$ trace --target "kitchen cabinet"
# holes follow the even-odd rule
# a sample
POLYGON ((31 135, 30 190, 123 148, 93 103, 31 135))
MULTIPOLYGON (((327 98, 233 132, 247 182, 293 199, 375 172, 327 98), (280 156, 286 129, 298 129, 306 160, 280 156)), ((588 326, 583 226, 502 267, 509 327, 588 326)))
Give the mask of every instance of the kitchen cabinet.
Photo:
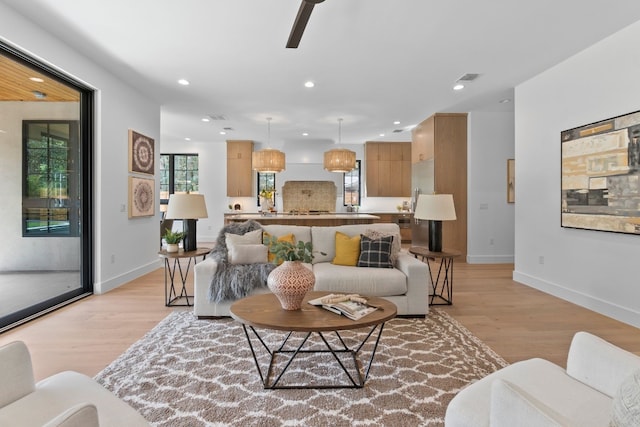
MULTIPOLYGON (((417 189, 424 194, 452 194, 457 218, 455 221, 442 221, 443 248, 460 251, 465 257, 467 252, 467 113, 437 113, 424 120, 412 130, 412 188, 417 189)), ((425 224, 418 227, 414 226, 413 243, 420 246, 427 246, 426 221, 419 221, 425 224), (426 241, 416 241, 422 235, 426 241)))
POLYGON ((366 176, 366 181, 367 197, 411 197, 411 142, 366 142, 365 146, 366 176))
POLYGON ((227 197, 251 197, 253 194, 253 176, 252 163, 253 141, 237 140, 227 140, 227 197))

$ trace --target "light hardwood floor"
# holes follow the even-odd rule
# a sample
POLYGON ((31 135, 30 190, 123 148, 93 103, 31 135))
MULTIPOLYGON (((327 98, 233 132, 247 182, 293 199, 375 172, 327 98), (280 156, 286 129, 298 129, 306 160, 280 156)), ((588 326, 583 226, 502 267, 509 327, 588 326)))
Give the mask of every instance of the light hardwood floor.
MULTIPOLYGON (((535 357, 544 357, 564 367, 571 337, 577 330, 589 331, 635 353, 640 355, 640 329, 619 322, 517 283, 511 280, 513 265, 472 265, 456 261, 455 266, 453 305, 437 307, 448 312, 509 362, 535 357)), ((75 370, 94 376, 173 310, 183 310, 188 308, 168 308, 164 306, 164 286, 163 269, 159 269, 103 295, 89 297, 0 335, 0 345, 15 340, 25 340, 32 354, 35 375, 38 380, 62 370, 75 370)))

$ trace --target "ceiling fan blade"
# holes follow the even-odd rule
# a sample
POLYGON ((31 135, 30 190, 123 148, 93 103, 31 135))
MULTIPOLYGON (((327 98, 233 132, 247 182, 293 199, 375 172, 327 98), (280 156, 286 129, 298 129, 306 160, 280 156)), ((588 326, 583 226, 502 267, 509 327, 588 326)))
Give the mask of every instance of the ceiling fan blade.
POLYGON ((300 42, 302 36, 314 7, 315 4, 323 2, 325 0, 302 0, 301 4, 289 37, 286 47, 289 48, 297 48, 300 42))

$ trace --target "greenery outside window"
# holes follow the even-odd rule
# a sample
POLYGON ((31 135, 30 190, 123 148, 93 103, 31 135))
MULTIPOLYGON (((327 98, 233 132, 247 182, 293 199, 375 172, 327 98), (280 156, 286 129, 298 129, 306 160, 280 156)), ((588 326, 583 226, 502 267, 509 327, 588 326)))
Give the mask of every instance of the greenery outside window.
POLYGON ((361 161, 356 159, 356 168, 349 172, 343 174, 344 206, 359 206, 361 201, 361 171, 360 169, 361 161))
POLYGON ((161 204, 168 204, 169 195, 174 193, 187 192, 198 192, 199 188, 199 171, 198 154, 160 154, 160 200, 161 204))
POLYGON ((76 202, 80 199, 80 187, 78 182, 79 148, 79 121, 58 121, 54 120, 40 121, 24 120, 23 128, 23 236, 78 236, 80 220, 76 202))
POLYGON ((275 173, 265 173, 257 172, 257 206, 261 206, 260 203, 260 196, 263 190, 266 191, 275 191, 275 173))

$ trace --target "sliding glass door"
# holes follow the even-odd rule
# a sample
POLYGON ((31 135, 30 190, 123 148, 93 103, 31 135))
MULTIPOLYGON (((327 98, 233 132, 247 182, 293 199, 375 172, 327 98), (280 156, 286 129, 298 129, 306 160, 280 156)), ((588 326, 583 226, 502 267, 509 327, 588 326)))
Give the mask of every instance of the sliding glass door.
POLYGON ((91 156, 92 150, 92 91, 55 70, 41 64, 8 46, 0 44, 0 148, 3 154, 0 158, 0 197, 4 203, 0 204, 0 234, 3 238, 0 255, 0 331, 16 325, 86 295, 92 292, 91 156))

